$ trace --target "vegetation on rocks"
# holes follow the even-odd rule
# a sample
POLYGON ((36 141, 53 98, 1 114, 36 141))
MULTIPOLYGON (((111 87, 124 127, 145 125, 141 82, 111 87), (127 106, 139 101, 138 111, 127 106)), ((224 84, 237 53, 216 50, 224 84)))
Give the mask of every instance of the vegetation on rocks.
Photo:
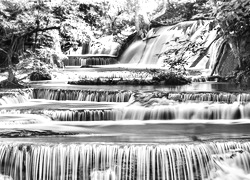
POLYGON ((76 81, 69 81, 68 84, 81 85, 136 85, 182 85, 186 84, 191 83, 191 79, 187 78, 181 74, 180 74, 158 70, 149 70, 151 71, 147 71, 144 73, 138 71, 137 73, 143 74, 131 79, 119 78, 100 78, 92 79, 86 78, 76 81), (148 78, 146 77, 150 74, 152 78, 148 78), (140 78, 137 77, 141 76, 140 77, 140 78))
POLYGON ((219 29, 218 28, 219 35, 223 37, 230 47, 234 57, 238 63, 238 65, 228 78, 230 82, 239 84, 244 87, 250 86, 249 76, 250 74, 250 50, 249 52, 250 44, 250 0, 233 0, 231 1, 224 1, 217 3, 218 5, 214 9, 214 13, 219 29))

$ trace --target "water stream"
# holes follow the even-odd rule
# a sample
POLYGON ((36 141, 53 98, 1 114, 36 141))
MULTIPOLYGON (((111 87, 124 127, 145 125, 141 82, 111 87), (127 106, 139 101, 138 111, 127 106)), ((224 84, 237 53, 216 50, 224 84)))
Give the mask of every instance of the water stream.
POLYGON ((121 64, 125 63, 135 69, 145 65, 161 67, 165 57, 159 55, 175 44, 187 40, 205 49, 206 55, 201 57, 194 53, 187 51, 184 55, 188 63, 188 68, 198 69, 204 71, 208 74, 212 72, 221 52, 221 47, 224 43, 223 39, 216 37, 216 30, 210 30, 210 21, 193 21, 181 23, 170 27, 163 27, 152 29, 144 40, 132 44, 120 59, 121 63, 117 67, 113 66, 98 67, 85 71, 78 67, 64 68, 63 73, 69 73, 67 78, 58 82, 53 81, 33 82, 30 89, 9 91, 1 89, 0 96, 0 180, 225 180, 250 180, 250 132, 250 92, 227 83, 210 82, 206 83, 194 83, 184 86, 87 86, 67 85, 65 81, 76 78, 96 78, 102 76, 102 78, 140 78, 141 74, 129 72, 125 66, 120 69, 121 64))
POLYGON ((160 56, 166 51, 174 46, 181 45, 184 41, 191 42, 197 45, 200 45, 200 48, 206 49, 207 55, 200 58, 199 54, 190 52, 192 50, 188 50, 183 56, 188 63, 188 68, 202 69, 205 70, 205 69, 212 70, 217 60, 218 54, 220 51, 220 47, 224 40, 217 38, 217 29, 212 30, 210 29, 211 21, 199 21, 191 21, 179 23, 176 25, 156 28, 152 28, 145 39, 141 41, 138 41, 131 45, 125 52, 121 58, 120 62, 126 64, 128 63, 133 64, 138 64, 142 65, 147 64, 152 64, 162 66, 165 56, 160 56))
POLYGON ((223 159, 230 159, 230 155, 234 156, 235 166, 242 169, 245 174, 250 173, 249 160, 250 156, 249 152, 250 146, 248 142, 235 142, 216 142, 193 144, 186 144, 164 145, 154 144, 150 145, 130 144, 125 145, 113 144, 33 144, 11 143, 0 143, 0 156, 1 172, 6 175, 10 176, 14 179, 24 180, 69 179, 90 179, 94 180, 101 179, 106 180, 127 179, 132 180, 136 179, 147 180, 167 179, 176 180, 189 179, 187 180, 204 179, 209 179, 212 169, 217 170, 220 162, 220 170, 227 171, 226 167, 223 166, 223 159))

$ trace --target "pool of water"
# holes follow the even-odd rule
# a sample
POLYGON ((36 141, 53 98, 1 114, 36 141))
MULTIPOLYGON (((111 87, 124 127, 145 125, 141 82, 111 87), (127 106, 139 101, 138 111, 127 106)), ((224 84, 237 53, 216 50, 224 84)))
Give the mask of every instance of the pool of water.
POLYGON ((158 86, 150 85, 145 86, 117 85, 110 85, 112 86, 104 85, 70 85, 65 82, 57 81, 40 81, 38 82, 33 82, 29 85, 34 88, 58 89, 68 89, 77 90, 86 89, 90 89, 101 90, 99 89, 108 90, 130 90, 151 91, 175 91, 180 92, 184 91, 189 92, 216 92, 220 91, 227 92, 247 92, 248 90, 249 89, 240 88, 238 85, 234 84, 219 82, 196 82, 186 85, 175 86, 165 85, 156 85, 158 86))

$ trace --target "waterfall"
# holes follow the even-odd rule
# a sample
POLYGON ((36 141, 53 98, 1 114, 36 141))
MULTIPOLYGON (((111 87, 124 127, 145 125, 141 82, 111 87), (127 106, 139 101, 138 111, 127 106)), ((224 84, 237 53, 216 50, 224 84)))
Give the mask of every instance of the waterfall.
POLYGON ((241 105, 237 103, 231 104, 223 104, 215 103, 211 104, 197 103, 185 103, 177 104, 173 103, 168 105, 153 105, 149 107, 140 106, 134 105, 120 109, 116 114, 116 120, 163 120, 186 119, 221 119, 219 120, 228 119, 241 119, 250 118, 250 105, 249 103, 245 105, 241 105))
POLYGON ((219 92, 171 92, 158 91, 154 92, 145 92, 147 93, 138 92, 133 95, 130 101, 134 100, 135 101, 145 101, 156 100, 160 101, 165 99, 172 100, 180 102, 215 102, 232 103, 237 102, 241 103, 245 103, 250 102, 250 95, 249 93, 219 92))
POLYGON ((50 89, 34 89, 33 94, 34 98, 37 99, 60 100, 59 101, 71 100, 86 101, 106 102, 128 102, 132 94, 132 91, 128 91, 116 90, 112 91, 100 90, 70 90, 56 89, 58 90, 50 89))
POLYGON ((53 179, 68 180, 87 179, 95 180, 99 178, 103 180, 120 180, 124 179, 137 180, 189 180, 202 180, 209 179, 213 169, 218 169, 218 164, 224 162, 221 156, 227 154, 236 156, 231 158, 234 164, 242 168, 244 173, 250 173, 250 153, 249 155, 250 146, 249 142, 209 142, 211 143, 188 144, 149 145, 123 144, 118 145, 110 144, 47 144, 0 143, 0 172, 6 176, 10 176, 15 180, 55 180, 53 179))
POLYGON ((170 92, 166 91, 146 92, 142 92, 127 90, 81 90, 47 89, 34 89, 32 97, 35 99, 60 100, 59 101, 71 100, 84 101, 108 102, 131 102, 134 100, 142 99, 146 97, 147 99, 154 98, 168 98, 166 99, 182 102, 192 101, 195 102, 202 102, 206 101, 215 102, 220 102, 229 103, 238 102, 243 103, 250 102, 250 94, 248 93, 221 92, 170 92))
POLYGON ((216 92, 214 93, 169 93, 169 97, 167 98, 174 100, 179 100, 184 102, 188 101, 205 102, 203 101, 221 102, 229 103, 238 102, 244 103, 245 102, 250 102, 250 94, 248 93, 234 93, 220 92, 216 93, 216 92))
POLYGON ((84 55, 79 55, 80 54, 76 55, 71 55, 67 57, 69 58, 64 60, 64 65, 67 66, 78 66, 95 65, 105 65, 116 64, 117 62, 117 58, 114 56, 95 55, 88 54, 84 55))
POLYGON ((233 103, 234 104, 216 103, 209 104, 205 103, 171 103, 164 105, 153 105, 149 107, 138 105, 134 105, 118 107, 114 107, 110 109, 105 108, 103 109, 89 109, 69 110, 47 109, 39 109, 35 110, 25 109, 4 109, 0 110, 0 114, 41 114, 45 115, 49 117, 53 120, 60 121, 104 121, 135 120, 173 120, 186 119, 217 120, 242 119, 246 119, 250 118, 250 103, 245 104, 233 103))
POLYGON ((100 109, 102 110, 96 109, 92 109, 78 110, 80 111, 74 110, 56 110, 44 109, 38 110, 22 109, 20 110, 16 109, 12 110, 8 110, 2 109, 4 110, 0 110, 0 115, 3 114, 42 114, 47 116, 51 118, 50 119, 57 121, 102 121, 115 120, 116 115, 116 111, 115 110, 107 109, 100 109))
POLYGON ((3 105, 9 105, 22 103, 26 102, 30 99, 32 98, 32 93, 31 95, 32 90, 30 89, 24 89, 22 90, 17 90, 2 92, 0 92, 0 106, 3 105))
MULTIPOLYGON (((217 30, 213 29, 213 30, 210 29, 212 21, 203 21, 199 20, 197 21, 192 21, 182 22, 172 26, 163 26, 158 28, 154 28, 150 30, 144 40, 138 41, 131 45, 124 53, 121 57, 120 61, 121 63, 140 64, 150 64, 163 65, 165 56, 159 56, 166 51, 176 46, 182 46, 183 42, 199 44, 200 48, 204 48, 204 50, 206 55, 194 53, 190 50, 186 51, 183 56, 188 63, 188 68, 190 67, 198 69, 208 69, 212 70, 217 59, 218 58, 219 48, 223 40, 221 39, 217 39, 217 30), (216 54, 214 57, 213 54, 216 54)), ((174 57, 177 54, 172 53, 174 57)))

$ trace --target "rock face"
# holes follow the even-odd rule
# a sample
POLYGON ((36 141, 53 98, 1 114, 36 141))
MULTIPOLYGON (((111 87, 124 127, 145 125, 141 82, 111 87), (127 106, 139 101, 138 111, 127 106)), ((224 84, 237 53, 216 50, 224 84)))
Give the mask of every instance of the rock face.
POLYGON ((237 68, 238 64, 238 63, 228 43, 225 42, 222 49, 220 53, 220 57, 217 59, 217 63, 214 69, 214 74, 212 75, 216 75, 225 76, 232 75, 232 72, 237 68))

